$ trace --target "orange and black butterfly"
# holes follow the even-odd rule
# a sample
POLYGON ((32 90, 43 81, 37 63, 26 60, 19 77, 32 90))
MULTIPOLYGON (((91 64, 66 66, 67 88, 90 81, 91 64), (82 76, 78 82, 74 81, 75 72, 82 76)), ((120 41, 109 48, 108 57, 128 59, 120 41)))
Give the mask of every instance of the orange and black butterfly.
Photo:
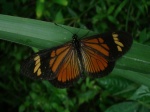
POLYGON ((54 86, 62 88, 68 87, 70 86, 81 77, 87 76, 96 77, 101 77, 107 75, 113 70, 115 63, 115 61, 129 50, 132 44, 132 38, 128 33, 124 32, 111 32, 109 33, 100 34, 81 39, 80 40, 76 34, 75 33, 72 37, 72 41, 66 43, 57 47, 52 48, 50 49, 42 50, 36 53, 24 61, 21 66, 21 74, 22 74, 31 78, 36 79, 42 79, 49 80, 54 86))

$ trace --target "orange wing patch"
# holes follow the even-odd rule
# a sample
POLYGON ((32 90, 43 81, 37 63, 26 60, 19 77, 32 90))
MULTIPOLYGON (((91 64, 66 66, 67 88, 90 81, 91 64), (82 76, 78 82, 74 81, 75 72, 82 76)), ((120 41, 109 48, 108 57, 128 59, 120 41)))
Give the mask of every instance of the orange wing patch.
POLYGON ((77 54, 76 56, 73 50, 69 55, 70 56, 67 56, 61 66, 57 75, 57 80, 60 82, 64 82, 62 83, 67 82, 74 80, 75 78, 79 76, 80 72, 80 70, 78 64, 79 63, 78 60, 77 54))
POLYGON ((50 65, 50 67, 54 73, 55 73, 63 59, 64 59, 70 49, 68 46, 63 46, 65 47, 62 47, 52 51, 50 55, 51 58, 49 63, 50 65))
POLYGON ((51 56, 49 64, 52 71, 52 72, 56 74, 56 77, 57 81, 64 83, 67 82, 74 80, 75 78, 79 76, 80 70, 79 65, 79 61, 77 55, 76 53, 75 55, 75 50, 72 49, 72 46, 71 46, 67 45, 69 46, 64 46, 60 48, 53 50, 50 54, 50 58, 51 56))
POLYGON ((108 46, 105 42, 104 39, 99 37, 100 38, 95 38, 82 40, 83 47, 81 52, 83 57, 83 63, 85 66, 85 71, 92 74, 96 74, 104 71, 108 66, 108 62, 107 58, 109 57, 109 52, 110 48, 108 46), (95 42, 95 40, 98 42, 93 43, 93 39, 95 42), (101 54, 103 55, 100 55, 101 54))
POLYGON ((114 33, 112 33, 112 36, 116 45, 117 45, 117 48, 119 52, 122 52, 122 47, 124 47, 123 43, 120 42, 118 38, 118 34, 114 33))
POLYGON ((108 46, 106 46, 106 44, 103 45, 103 47, 97 44, 90 44, 90 43, 85 43, 86 46, 90 47, 96 50, 107 56, 109 56, 109 52, 106 49, 108 49, 108 46), (105 48, 107 48, 105 49, 105 48))
POLYGON ((83 57, 84 62, 83 60, 83 62, 85 66, 85 70, 90 73, 98 73, 106 69, 104 68, 107 68, 108 64, 108 62, 105 58, 101 56, 89 49, 85 48, 84 48, 82 53, 83 57))
POLYGON ((83 42, 84 46, 87 46, 93 49, 95 50, 93 51, 97 51, 101 53, 106 56, 109 56, 109 48, 107 44, 105 44, 103 39, 101 38, 94 38, 92 39, 86 39, 82 40, 82 44, 83 42))

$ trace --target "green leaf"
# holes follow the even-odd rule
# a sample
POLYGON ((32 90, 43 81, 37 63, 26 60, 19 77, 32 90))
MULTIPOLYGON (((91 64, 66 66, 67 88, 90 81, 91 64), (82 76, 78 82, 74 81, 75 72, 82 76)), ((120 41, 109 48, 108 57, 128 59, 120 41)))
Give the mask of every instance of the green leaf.
POLYGON ((112 75, 107 76, 109 77, 105 77, 101 79, 97 79, 97 81, 100 85, 100 87, 106 88, 104 89, 114 95, 125 94, 127 96, 128 94, 127 93, 136 89, 137 87, 134 85, 132 84, 134 83, 126 79, 121 77, 117 77, 112 75))
POLYGON ((130 98, 132 100, 137 100, 141 102, 146 105, 149 105, 150 108, 150 99, 149 101, 150 97, 150 88, 149 88, 146 86, 143 85, 139 87, 136 91, 130 98))
POLYGON ((148 42, 146 41, 150 40, 150 32, 145 30, 148 30, 146 28, 142 30, 140 34, 139 41, 141 43, 148 42))
MULTIPOLYGON (((35 20, 22 18, 10 16, 2 15, 0 15, 0 39, 6 40, 25 45, 35 47, 40 49, 49 48, 60 45, 66 42, 71 40, 73 34, 77 33, 79 37, 83 37, 84 35, 88 33, 89 34, 85 36, 89 36, 95 34, 94 32, 87 30, 61 25, 59 25, 63 27, 58 27, 60 26, 53 24, 55 23, 46 22, 35 20)), ((150 71, 150 57, 149 59, 150 53, 150 46, 148 46, 140 44, 134 42, 132 47, 130 51, 119 60, 117 62, 116 67, 113 71, 112 74, 120 76, 128 79, 137 83, 146 85, 150 88, 150 75, 149 77, 150 71)))
POLYGON ((123 0, 125 1, 122 1, 120 5, 119 5, 115 11, 114 16, 115 17, 118 15, 126 4, 127 2, 127 0, 123 0))
POLYGON ((45 0, 38 0, 36 3, 36 14, 37 18, 41 18, 43 14, 44 10, 44 4, 45 0))
POLYGON ((113 14, 114 8, 115 10, 115 5, 113 5, 109 7, 108 10, 107 14, 110 15, 112 12, 113 14))
POLYGON ((150 109, 147 108, 143 106, 136 102, 123 102, 125 103, 121 103, 114 105, 106 110, 105 112, 149 112, 150 110, 150 109))
POLYGON ((146 76, 150 76, 147 74, 150 74, 150 57, 149 59, 150 53, 150 46, 145 45, 137 43, 134 42, 129 52, 117 61, 117 68, 122 69, 134 71, 138 73, 143 73, 148 75, 146 76))
POLYGON ((66 0, 53 0, 53 2, 54 2, 61 5, 66 6, 68 5, 68 1, 66 0))
POLYGON ((58 23, 64 23, 64 19, 63 16, 62 11, 58 11, 55 17, 55 22, 58 23))
POLYGON ((149 74, 147 74, 136 72, 129 70, 119 69, 115 68, 112 73, 112 75, 114 75, 118 76, 123 77, 130 80, 139 84, 142 84, 147 86, 150 87, 150 78, 149 74))
POLYGON ((60 45, 65 43, 66 42, 71 40, 72 38, 73 33, 77 33, 79 37, 83 37, 84 35, 88 33, 88 35, 87 36, 95 34, 94 32, 88 30, 80 29, 62 25, 59 25, 63 27, 60 27, 58 26, 53 23, 40 21, 36 20, 23 18, 10 16, 2 15, 0 15, 0 39, 1 39, 17 43, 37 48, 42 49, 48 48, 60 45), (65 29, 61 28, 64 27, 65 29), (67 29, 69 30, 66 30, 67 29))

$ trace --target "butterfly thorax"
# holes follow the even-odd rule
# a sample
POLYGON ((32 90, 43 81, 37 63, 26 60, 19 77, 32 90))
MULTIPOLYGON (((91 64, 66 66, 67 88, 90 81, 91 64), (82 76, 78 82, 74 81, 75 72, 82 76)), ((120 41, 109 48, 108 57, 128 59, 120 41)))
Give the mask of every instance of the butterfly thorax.
POLYGON ((72 38, 73 38, 72 43, 73 47, 76 49, 80 49, 80 43, 78 39, 78 37, 75 33, 72 38))

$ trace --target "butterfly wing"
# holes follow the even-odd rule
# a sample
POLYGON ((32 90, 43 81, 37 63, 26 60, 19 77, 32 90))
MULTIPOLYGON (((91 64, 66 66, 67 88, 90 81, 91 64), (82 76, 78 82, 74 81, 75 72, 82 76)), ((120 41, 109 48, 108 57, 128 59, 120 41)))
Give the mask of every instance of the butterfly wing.
POLYGON ((132 39, 131 35, 126 32, 119 31, 117 32, 112 32, 100 34, 89 37, 82 40, 83 45, 86 47, 90 47, 91 50, 92 48, 94 52, 96 52, 101 55, 108 59, 110 61, 114 61, 116 60, 126 53, 130 48, 133 42, 133 37, 132 39), (109 56, 105 56, 107 55, 109 54, 109 56))
POLYGON ((71 50, 70 52, 63 61, 63 63, 61 65, 57 74, 57 76, 54 80, 50 80, 51 83, 55 86, 61 88, 68 87, 72 85, 73 83, 74 82, 78 80, 81 75, 81 67, 80 62, 77 56, 77 52, 75 50, 71 50))
POLYGON ((34 54, 28 58, 24 60, 21 64, 21 74, 33 79, 45 79, 49 80, 54 78, 55 76, 55 75, 50 68, 49 64, 50 60, 50 56, 52 49, 48 49, 46 50, 42 50, 34 54))
POLYGON ((83 63, 85 67, 85 72, 91 76, 94 77, 100 77, 109 74, 113 69, 115 64, 115 60, 116 60, 128 51, 132 44, 132 39, 130 35, 125 32, 111 32, 113 33, 108 33, 96 35, 88 38, 86 38, 82 40, 81 41, 82 46, 81 51, 83 58, 83 63))
POLYGON ((105 40, 101 38, 97 38, 97 36, 95 37, 84 39, 81 41, 82 46, 81 50, 84 68, 85 68, 85 73, 93 77, 101 77, 107 75, 113 70, 115 63, 114 61, 110 62, 109 60, 110 54, 110 49, 108 45, 103 41, 105 40))
POLYGON ((22 74, 29 77, 33 79, 41 79, 50 80, 50 82, 54 85, 59 87, 63 86, 67 86, 66 87, 70 85, 76 80, 80 77, 80 63, 77 56, 76 50, 73 48, 71 43, 67 43, 69 44, 65 44, 62 46, 56 47, 52 49, 42 50, 24 61, 21 66, 21 74, 22 74))
POLYGON ((21 66, 21 74, 22 74, 34 79, 42 79, 51 80, 57 77, 59 78, 57 79, 63 82, 66 82, 68 80, 74 79, 78 76, 80 72, 77 58, 75 57, 76 55, 71 52, 73 52, 72 45, 73 44, 69 43, 62 46, 56 47, 52 49, 42 50, 35 54, 30 57, 23 62, 21 66), (68 71, 66 72, 67 76, 66 75, 60 76, 65 72, 62 70, 62 66, 67 66, 64 63, 71 64, 70 66, 68 65, 70 67, 67 67, 68 71), (70 68, 72 65, 73 64, 75 64, 77 70, 75 71, 74 71, 70 68), (74 60, 69 60, 71 59, 67 57, 72 55, 74 56, 74 60), (72 75, 68 75, 69 72, 72 75), (70 70, 72 71, 69 71, 70 70))
POLYGON ((115 32, 105 33, 98 36, 104 39, 106 44, 109 46, 110 50, 110 58, 108 59, 112 60, 116 60, 126 53, 131 47, 132 43, 133 43, 133 39, 130 34, 128 34, 127 32, 117 31, 119 32, 115 32))
POLYGON ((67 87, 73 84, 73 82, 77 80, 82 74, 81 71, 83 71, 88 74, 94 77, 100 77, 106 75, 112 71, 114 67, 115 63, 115 59, 116 60, 128 51, 132 44, 132 40, 131 36, 124 32, 115 32, 111 33, 101 34, 89 37, 90 38, 83 39, 80 41, 81 45, 81 58, 77 53, 76 48, 73 47, 72 43, 67 43, 61 46, 46 50, 43 50, 33 55, 29 58, 24 61, 21 66, 21 74, 22 74, 34 79, 43 79, 50 80, 50 81, 54 86, 61 87, 67 87), (84 70, 80 69, 84 68, 84 70))

